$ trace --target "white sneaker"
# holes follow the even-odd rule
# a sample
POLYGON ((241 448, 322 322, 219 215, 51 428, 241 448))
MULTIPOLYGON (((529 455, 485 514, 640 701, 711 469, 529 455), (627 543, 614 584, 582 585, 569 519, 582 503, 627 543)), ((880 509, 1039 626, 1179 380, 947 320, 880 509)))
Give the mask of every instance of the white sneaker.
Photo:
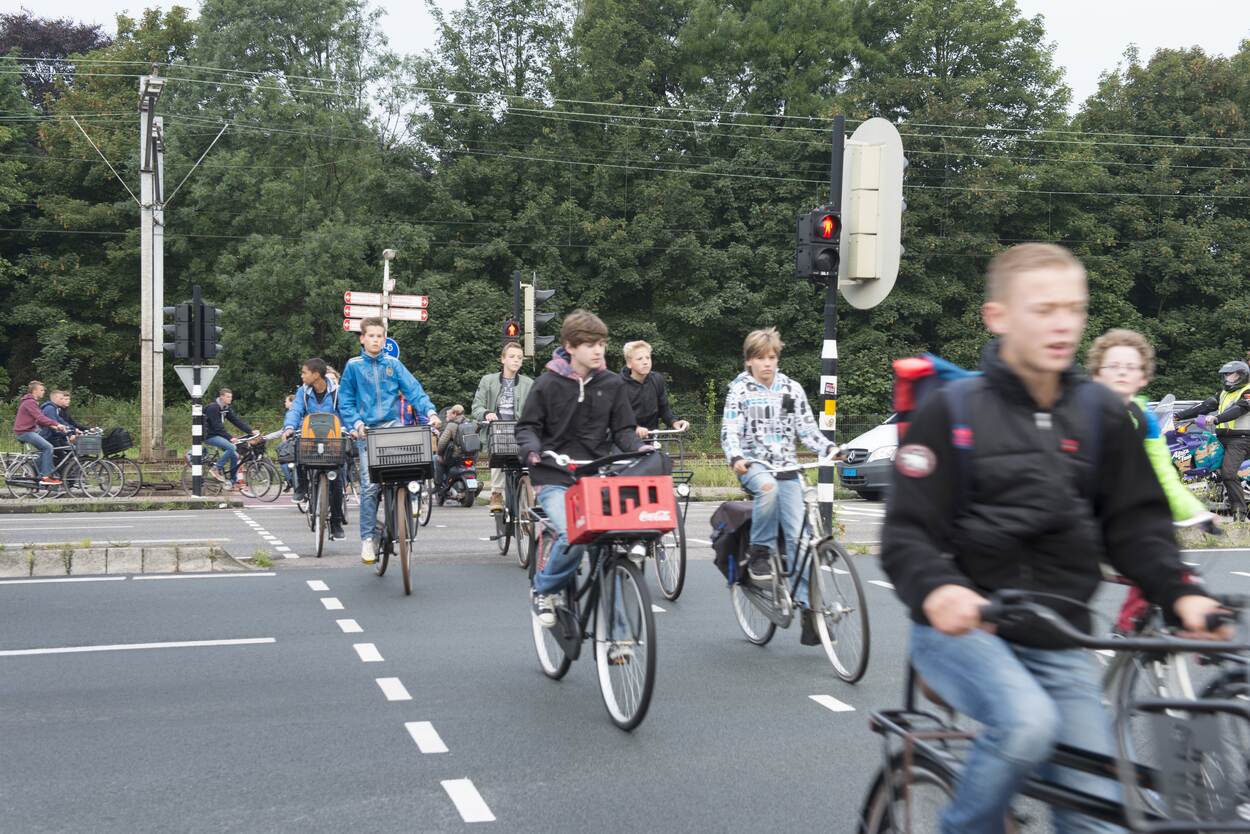
POLYGON ((362 541, 361 558, 362 563, 368 565, 376 563, 376 557, 372 540, 362 541))
POLYGON ((537 618, 540 625, 545 628, 552 628, 556 623, 555 604, 555 595, 534 594, 533 601, 533 611, 537 618))

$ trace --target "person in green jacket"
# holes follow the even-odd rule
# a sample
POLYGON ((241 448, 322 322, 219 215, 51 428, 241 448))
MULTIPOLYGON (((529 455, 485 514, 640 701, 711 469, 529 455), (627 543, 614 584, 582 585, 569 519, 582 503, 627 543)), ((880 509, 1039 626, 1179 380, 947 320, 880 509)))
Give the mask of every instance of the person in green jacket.
MULTIPOLYGON (((1155 368, 1155 351, 1142 334, 1126 329, 1113 329, 1096 339, 1088 352, 1087 366, 1094 380, 1108 387, 1123 399, 1131 417, 1143 436, 1143 444, 1153 470, 1162 487, 1177 526, 1190 526, 1213 523, 1215 517, 1181 480, 1157 421, 1147 407, 1147 400, 1139 393, 1152 380, 1155 368)), ((1150 607, 1138 588, 1132 587, 1117 619, 1116 630, 1123 634, 1133 633, 1150 607)))
MULTIPOLYGON (((503 345, 500 356, 501 372, 484 375, 479 382, 471 407, 471 416, 479 425, 483 448, 487 445, 488 424, 495 421, 515 421, 520 418, 525 401, 533 384, 532 378, 520 373, 524 358, 523 350, 519 342, 509 341, 503 345)), ((504 475, 502 469, 491 468, 490 509, 492 513, 503 511, 503 499, 504 475)))

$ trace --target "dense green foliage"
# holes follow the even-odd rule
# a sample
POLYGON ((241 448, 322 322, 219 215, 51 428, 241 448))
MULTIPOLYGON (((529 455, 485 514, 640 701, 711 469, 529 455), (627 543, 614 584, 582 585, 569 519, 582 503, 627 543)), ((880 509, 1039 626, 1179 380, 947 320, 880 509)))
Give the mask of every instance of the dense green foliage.
MULTIPOLYGON (((899 124, 909 156, 904 262, 895 293, 874 311, 841 309, 843 412, 869 414, 888 409, 889 359, 927 348, 971 364, 985 338, 978 319, 983 265, 993 253, 1018 240, 1051 240, 1072 247, 1089 265, 1093 291, 1091 334, 1112 326, 1137 326, 1159 344, 1161 378, 1153 390, 1195 397, 1215 386, 1214 369, 1250 346, 1247 299, 1250 44, 1229 59, 1190 50, 1127 57, 1073 116, 1040 19, 1022 19, 1012 0, 580 0, 472 0, 439 21, 439 47, 424 56, 396 56, 387 49, 374 14, 359 0, 205 0, 197 20, 181 9, 123 20, 113 42, 63 21, 39 28, 25 14, 0 17, 0 42, 14 47, 0 71, 0 384, 10 392, 31 376, 113 397, 131 397, 137 385, 138 237, 136 205, 69 117, 73 115, 137 192, 137 78, 156 64, 169 80, 158 110, 165 116, 167 192, 180 182, 226 122, 230 126, 166 208, 166 300, 185 298, 196 281, 226 310, 221 381, 252 407, 279 402, 309 354, 340 364, 357 346, 341 329, 342 291, 379 285, 382 248, 396 248, 399 290, 431 295, 431 322, 393 327, 409 362, 441 405, 470 398, 477 377, 494 364, 499 323, 509 308, 508 275, 518 268, 556 290, 559 310, 587 305, 608 319, 615 340, 648 339, 686 414, 704 414, 708 397, 738 371, 742 336, 756 325, 775 324, 788 340, 785 369, 811 383, 818 375, 822 293, 792 278, 794 216, 820 202, 827 189, 830 118, 884 116, 899 124), (58 58, 83 42, 96 46, 67 64, 43 62, 33 82, 27 58, 58 58)), ((172 401, 183 394, 172 373, 166 387, 172 401)))

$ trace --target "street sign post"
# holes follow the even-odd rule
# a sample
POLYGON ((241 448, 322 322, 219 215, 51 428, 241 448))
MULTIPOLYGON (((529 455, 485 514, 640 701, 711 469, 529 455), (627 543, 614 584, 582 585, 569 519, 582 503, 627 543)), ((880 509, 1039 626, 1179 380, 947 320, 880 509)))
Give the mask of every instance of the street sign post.
POLYGON ((426 322, 429 317, 428 308, 429 297, 425 295, 403 294, 394 294, 395 279, 390 278, 389 269, 390 262, 395 256, 395 250, 388 249, 383 252, 384 261, 383 292, 344 291, 343 330, 349 332, 359 332, 364 318, 381 318, 387 331, 391 321, 426 322))

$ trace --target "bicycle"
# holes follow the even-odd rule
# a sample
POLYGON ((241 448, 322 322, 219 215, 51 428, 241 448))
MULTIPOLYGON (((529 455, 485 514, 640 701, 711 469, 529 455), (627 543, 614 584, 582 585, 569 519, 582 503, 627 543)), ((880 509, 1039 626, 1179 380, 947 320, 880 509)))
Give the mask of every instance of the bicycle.
POLYGON ((405 596, 411 594, 411 550, 419 529, 413 510, 415 496, 417 505, 421 505, 423 486, 431 477, 433 461, 430 426, 417 426, 365 428, 370 481, 380 489, 379 502, 384 517, 375 523, 373 542, 376 575, 382 577, 388 568, 391 555, 398 555, 405 596))
MULTIPOLYGON (((738 577, 740 566, 733 558, 729 562, 729 590, 736 619, 748 641, 763 647, 771 640, 777 628, 788 628, 793 620, 795 609, 809 611, 815 616, 817 632, 825 653, 839 678, 849 683, 858 682, 866 672, 871 646, 867 599, 854 561, 842 545, 823 529, 816 488, 803 479, 804 517, 794 564, 786 566, 777 547, 770 554, 773 578, 766 584, 754 583, 748 576, 738 577), (808 599, 805 603, 799 599, 804 579, 807 579, 808 599)), ((747 460, 749 464, 760 463, 774 474, 790 472, 799 473, 825 465, 820 462, 784 467, 772 467, 761 461, 747 460)))
MULTIPOLYGON (((656 666, 654 615, 640 565, 651 542, 663 535, 669 525, 648 520, 666 511, 672 518, 671 483, 667 477, 633 477, 615 472, 615 464, 643 457, 646 453, 625 453, 589 461, 577 461, 550 451, 543 453, 571 471, 577 480, 566 496, 570 531, 580 529, 582 534, 569 539, 586 545, 580 576, 557 594, 555 626, 544 627, 533 612, 532 631, 541 670, 551 680, 560 680, 580 655, 583 642, 592 641, 601 695, 611 721, 621 730, 632 731, 646 716, 654 689, 656 666), (621 509, 617 515, 605 515, 600 490, 608 491, 607 509, 621 509), (669 491, 665 502, 664 481, 668 481, 669 491)), ((539 505, 527 510, 534 539, 529 571, 530 580, 545 567, 554 536, 547 529, 547 519, 539 505)))
POLYGON ((511 545, 515 541, 517 562, 520 568, 527 569, 531 559, 529 510, 535 506, 534 489, 529 478, 528 469, 522 465, 519 459, 515 437, 515 421, 493 421, 488 424, 487 447, 490 467, 503 469, 505 478, 503 510, 493 514, 496 532, 490 539, 495 541, 501 555, 507 555, 511 545))
MULTIPOLYGON (((331 517, 332 482, 340 479, 350 440, 338 436, 337 419, 335 419, 335 437, 300 437, 297 441, 296 457, 300 482, 305 485, 307 506, 306 517, 316 542, 316 558, 322 557, 331 517)), ((345 524, 347 520, 344 505, 341 523, 345 524)))
MULTIPOLYGON (((274 435, 266 436, 254 431, 249 437, 234 439, 236 452, 239 458, 236 475, 242 474, 241 492, 244 496, 270 502, 275 501, 281 492, 282 478, 275 465, 265 455, 266 441, 274 435)), ((220 451, 206 444, 202 448, 202 496, 218 496, 233 486, 213 478, 208 474, 220 457, 220 451)), ((184 491, 189 495, 193 493, 193 475, 189 451, 180 477, 184 491)))
MULTIPOLYGON (((673 472, 674 492, 677 498, 678 524, 672 531, 654 543, 653 552, 653 564, 658 586, 663 597, 670 601, 676 601, 680 596, 684 586, 687 564, 687 543, 685 527, 692 490, 690 484, 693 478, 693 471, 685 468, 684 449, 684 436, 687 429, 677 430, 651 430, 648 435, 647 442, 655 438, 676 437, 678 445, 678 451, 673 472)), ((657 448, 661 448, 663 440, 654 443, 657 448)))
MULTIPOLYGON (((1250 708, 1237 701, 1169 698, 1137 701, 1131 707, 1152 717, 1162 755, 1160 768, 1147 767, 1121 755, 1112 757, 1060 744, 1049 759, 1050 764, 1120 781, 1124 800, 1110 800, 1034 776, 1024 786, 1019 795, 1055 808, 1074 811, 1139 832, 1250 831, 1240 811, 1250 799, 1245 752, 1220 743, 1227 735, 1226 719, 1243 728, 1250 727, 1250 708), (1139 801, 1150 791, 1158 792, 1160 809, 1140 806, 1139 801)), ((858 834, 910 834, 914 831, 937 831, 940 812, 954 794, 969 743, 976 735, 955 725, 956 713, 926 686, 909 666, 903 708, 872 712, 869 727, 883 738, 883 765, 871 782, 860 813, 858 834), (945 714, 941 715, 916 705, 918 691, 945 714)), ((1030 626, 1062 641, 1065 646, 1095 650, 1115 649, 1162 654, 1228 652, 1244 656, 1247 644, 1158 637, 1099 639, 1080 632, 1051 609, 1028 601, 1026 592, 998 591, 982 610, 982 622, 1003 626, 1030 626)), ((1004 822, 1007 831, 1016 832, 1022 817, 1014 810, 1004 822)))
POLYGON ((101 433, 97 428, 77 435, 75 443, 54 448, 54 453, 60 453, 60 459, 55 461, 51 476, 61 481, 59 485, 42 485, 37 466, 40 453, 31 451, 11 455, 6 459, 3 472, 6 491, 14 499, 57 497, 70 497, 75 490, 84 497, 97 499, 110 496, 114 476, 112 467, 99 457, 101 433))

